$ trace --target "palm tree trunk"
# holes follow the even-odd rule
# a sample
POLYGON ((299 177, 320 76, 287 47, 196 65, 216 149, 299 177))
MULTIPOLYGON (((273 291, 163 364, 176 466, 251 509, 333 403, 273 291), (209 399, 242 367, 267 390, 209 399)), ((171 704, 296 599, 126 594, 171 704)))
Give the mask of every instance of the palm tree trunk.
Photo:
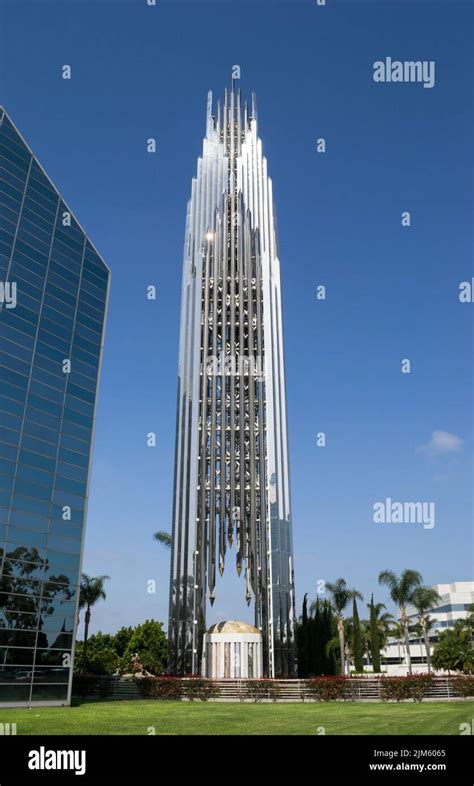
POLYGON ((424 639, 427 658, 427 667, 428 673, 431 673, 431 661, 430 646, 428 634, 426 626, 425 625, 423 629, 424 635, 424 639))
POLYGON ((342 619, 338 619, 338 629, 340 649, 341 665, 341 675, 345 675, 346 671, 345 646, 344 627, 342 619))
POLYGON ((85 613, 84 643, 83 650, 83 656, 82 671, 84 674, 86 670, 87 656, 87 648, 88 632, 91 615, 90 609, 88 606, 85 613))
POLYGON ((404 613, 402 619, 404 630, 405 647, 406 651, 406 656, 409 674, 412 675, 412 669, 410 649, 409 634, 408 620, 406 619, 404 613))
POLYGON ((397 641, 398 653, 399 665, 401 665, 401 654, 400 645, 400 641, 398 638, 397 641))

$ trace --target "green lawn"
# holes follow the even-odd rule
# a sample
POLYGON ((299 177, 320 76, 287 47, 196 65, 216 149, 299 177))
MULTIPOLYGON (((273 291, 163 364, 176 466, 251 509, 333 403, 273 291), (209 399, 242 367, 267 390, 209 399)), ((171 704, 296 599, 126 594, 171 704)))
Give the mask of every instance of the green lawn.
POLYGON ((262 704, 179 702, 143 700, 126 700, 122 701, 99 701, 77 702, 72 707, 20 709, 0 709, 0 722, 17 723, 17 735, 72 734, 136 735, 153 733, 148 727, 154 727, 155 734, 188 735, 217 734, 258 735, 266 734, 291 735, 328 734, 376 735, 393 734, 459 735, 461 723, 471 723, 474 705, 470 701, 438 702, 417 704, 349 703, 276 703, 262 704))

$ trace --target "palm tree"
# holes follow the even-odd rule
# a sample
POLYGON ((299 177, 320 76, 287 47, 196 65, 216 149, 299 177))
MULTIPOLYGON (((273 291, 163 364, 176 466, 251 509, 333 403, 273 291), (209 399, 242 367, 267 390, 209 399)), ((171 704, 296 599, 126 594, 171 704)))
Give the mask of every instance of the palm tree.
POLYGON ((474 644, 473 640, 474 624, 474 604, 470 604, 467 614, 466 619, 466 625, 469 629, 471 634, 471 644, 474 644))
MULTIPOLYGON (((429 642, 430 632, 434 629, 436 629, 438 620, 426 614, 426 631, 428 638, 428 644, 430 647, 429 642)), ((431 650, 429 650, 429 667, 431 667, 431 650)), ((427 663, 428 661, 428 654, 427 656, 427 663)))
POLYGON ((354 589, 348 589, 345 578, 338 578, 334 583, 326 582, 326 589, 331 597, 331 601, 336 617, 338 633, 341 664, 341 672, 342 676, 346 673, 347 655, 345 640, 344 617, 344 610, 348 603, 355 597, 361 600, 363 599, 362 594, 354 589))
POLYGON ((400 644, 403 650, 404 627, 400 624, 402 623, 394 622, 390 625, 389 634, 395 638, 397 642, 398 647, 398 651, 399 665, 401 664, 401 659, 400 644))
POLYGON ((422 665, 424 661, 423 658, 423 630, 421 625, 418 620, 416 623, 411 625, 410 630, 412 635, 416 636, 416 642, 419 648, 420 652, 420 662, 422 665))
POLYGON ((427 662, 428 672, 431 672, 431 659, 430 648, 427 624, 427 612, 439 605, 441 598, 437 591, 433 587, 421 586, 415 589, 412 596, 412 605, 416 608, 418 615, 418 619, 425 645, 427 656, 427 662))
MULTIPOLYGON (((345 618, 342 622, 344 633, 344 663, 349 664, 353 655, 352 642, 352 632, 353 628, 352 623, 352 618, 345 618)), ((340 656, 340 637, 339 635, 332 638, 327 642, 325 650, 327 656, 332 656, 333 654, 337 657, 338 650, 340 656)), ((345 674, 343 670, 341 674, 345 674)))
POLYGON ((422 585, 422 575, 417 571, 409 569, 405 569, 398 578, 394 571, 386 570, 382 571, 379 575, 379 584, 385 585, 389 588, 391 600, 398 605, 400 612, 400 620, 404 630, 404 635, 409 673, 412 674, 412 668, 410 652, 409 633, 409 620, 407 612, 407 605, 412 602, 413 596, 416 589, 422 585))
POLYGON ((172 536, 168 532, 162 531, 158 531, 153 534, 153 539, 161 543, 167 549, 171 548, 172 542, 172 536))
POLYGON ((87 660, 87 645, 89 626, 91 615, 91 608, 101 599, 105 599, 106 595, 104 589, 104 582, 111 577, 104 575, 97 577, 91 577, 83 572, 80 584, 79 609, 85 608, 85 618, 84 637, 83 652, 82 671, 85 672, 87 660))

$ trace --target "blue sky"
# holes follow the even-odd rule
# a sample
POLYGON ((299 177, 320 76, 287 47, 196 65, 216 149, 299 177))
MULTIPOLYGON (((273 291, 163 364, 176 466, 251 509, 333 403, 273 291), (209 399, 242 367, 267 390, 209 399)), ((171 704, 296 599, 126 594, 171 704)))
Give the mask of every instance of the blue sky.
MULTIPOLYGON (((115 2, 4 2, 0 2, 0 85, 3 104, 113 271, 113 279, 96 436, 84 569, 91 574, 110 574, 107 601, 94 611, 92 628, 108 631, 152 617, 167 620, 169 555, 150 539, 154 530, 171 528, 176 388, 182 251, 186 204, 204 133, 207 89, 220 98, 234 64, 241 65, 243 93, 257 92, 260 130, 273 179, 279 226, 284 309, 297 601, 299 614, 303 592, 316 593, 316 582, 343 576, 366 597, 386 601, 386 591, 376 585, 380 569, 418 568, 427 583, 467 580, 472 577, 472 305, 458 302, 458 285, 472 276, 473 139, 471 35, 472 9, 470 2, 328 0, 325 8, 313 2, 159 2, 155 9, 142 0, 115 2), (372 520, 373 503, 388 497, 402 501, 435 501, 437 525, 430 531, 418 525, 375 525, 372 520), (418 84, 375 84, 372 63, 386 58, 436 61, 436 85, 430 90, 418 84), (157 285, 157 302, 146 301, 146 286, 157 285), (157 449, 146 448, 146 433, 157 432, 157 449), (148 137, 157 137, 157 155, 145 152, 148 137), (401 358, 412 360, 412 374, 401 374, 401 358), (327 301, 315 300, 319 283, 327 287, 327 301), (401 213, 411 210, 412 226, 401 227, 401 213), (327 447, 316 447, 316 433, 326 432, 327 447), (318 137, 326 138, 327 153, 316 154, 318 137), (63 64, 72 66, 72 80, 60 78, 63 64), (157 594, 147 594, 148 580, 156 580, 157 594)), ((228 617, 250 618, 242 600, 244 591, 229 561, 208 623, 228 617)))

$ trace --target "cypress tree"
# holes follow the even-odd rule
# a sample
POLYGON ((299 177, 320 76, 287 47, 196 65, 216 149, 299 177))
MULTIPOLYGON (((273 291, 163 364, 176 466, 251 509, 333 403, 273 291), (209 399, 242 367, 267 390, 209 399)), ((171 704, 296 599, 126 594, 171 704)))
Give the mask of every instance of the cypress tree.
POLYGON ((355 672, 363 672, 363 650, 361 630, 356 600, 354 595, 353 602, 353 653, 355 672))
POLYGON ((381 671, 380 666, 380 648, 377 618, 373 601, 373 595, 372 593, 370 607, 370 628, 371 650, 373 672, 378 673, 381 671))
POLYGON ((299 626, 298 659, 298 674, 300 678, 306 678, 308 675, 309 638, 307 606, 307 593, 306 593, 303 600, 302 615, 302 619, 301 626, 299 626))

